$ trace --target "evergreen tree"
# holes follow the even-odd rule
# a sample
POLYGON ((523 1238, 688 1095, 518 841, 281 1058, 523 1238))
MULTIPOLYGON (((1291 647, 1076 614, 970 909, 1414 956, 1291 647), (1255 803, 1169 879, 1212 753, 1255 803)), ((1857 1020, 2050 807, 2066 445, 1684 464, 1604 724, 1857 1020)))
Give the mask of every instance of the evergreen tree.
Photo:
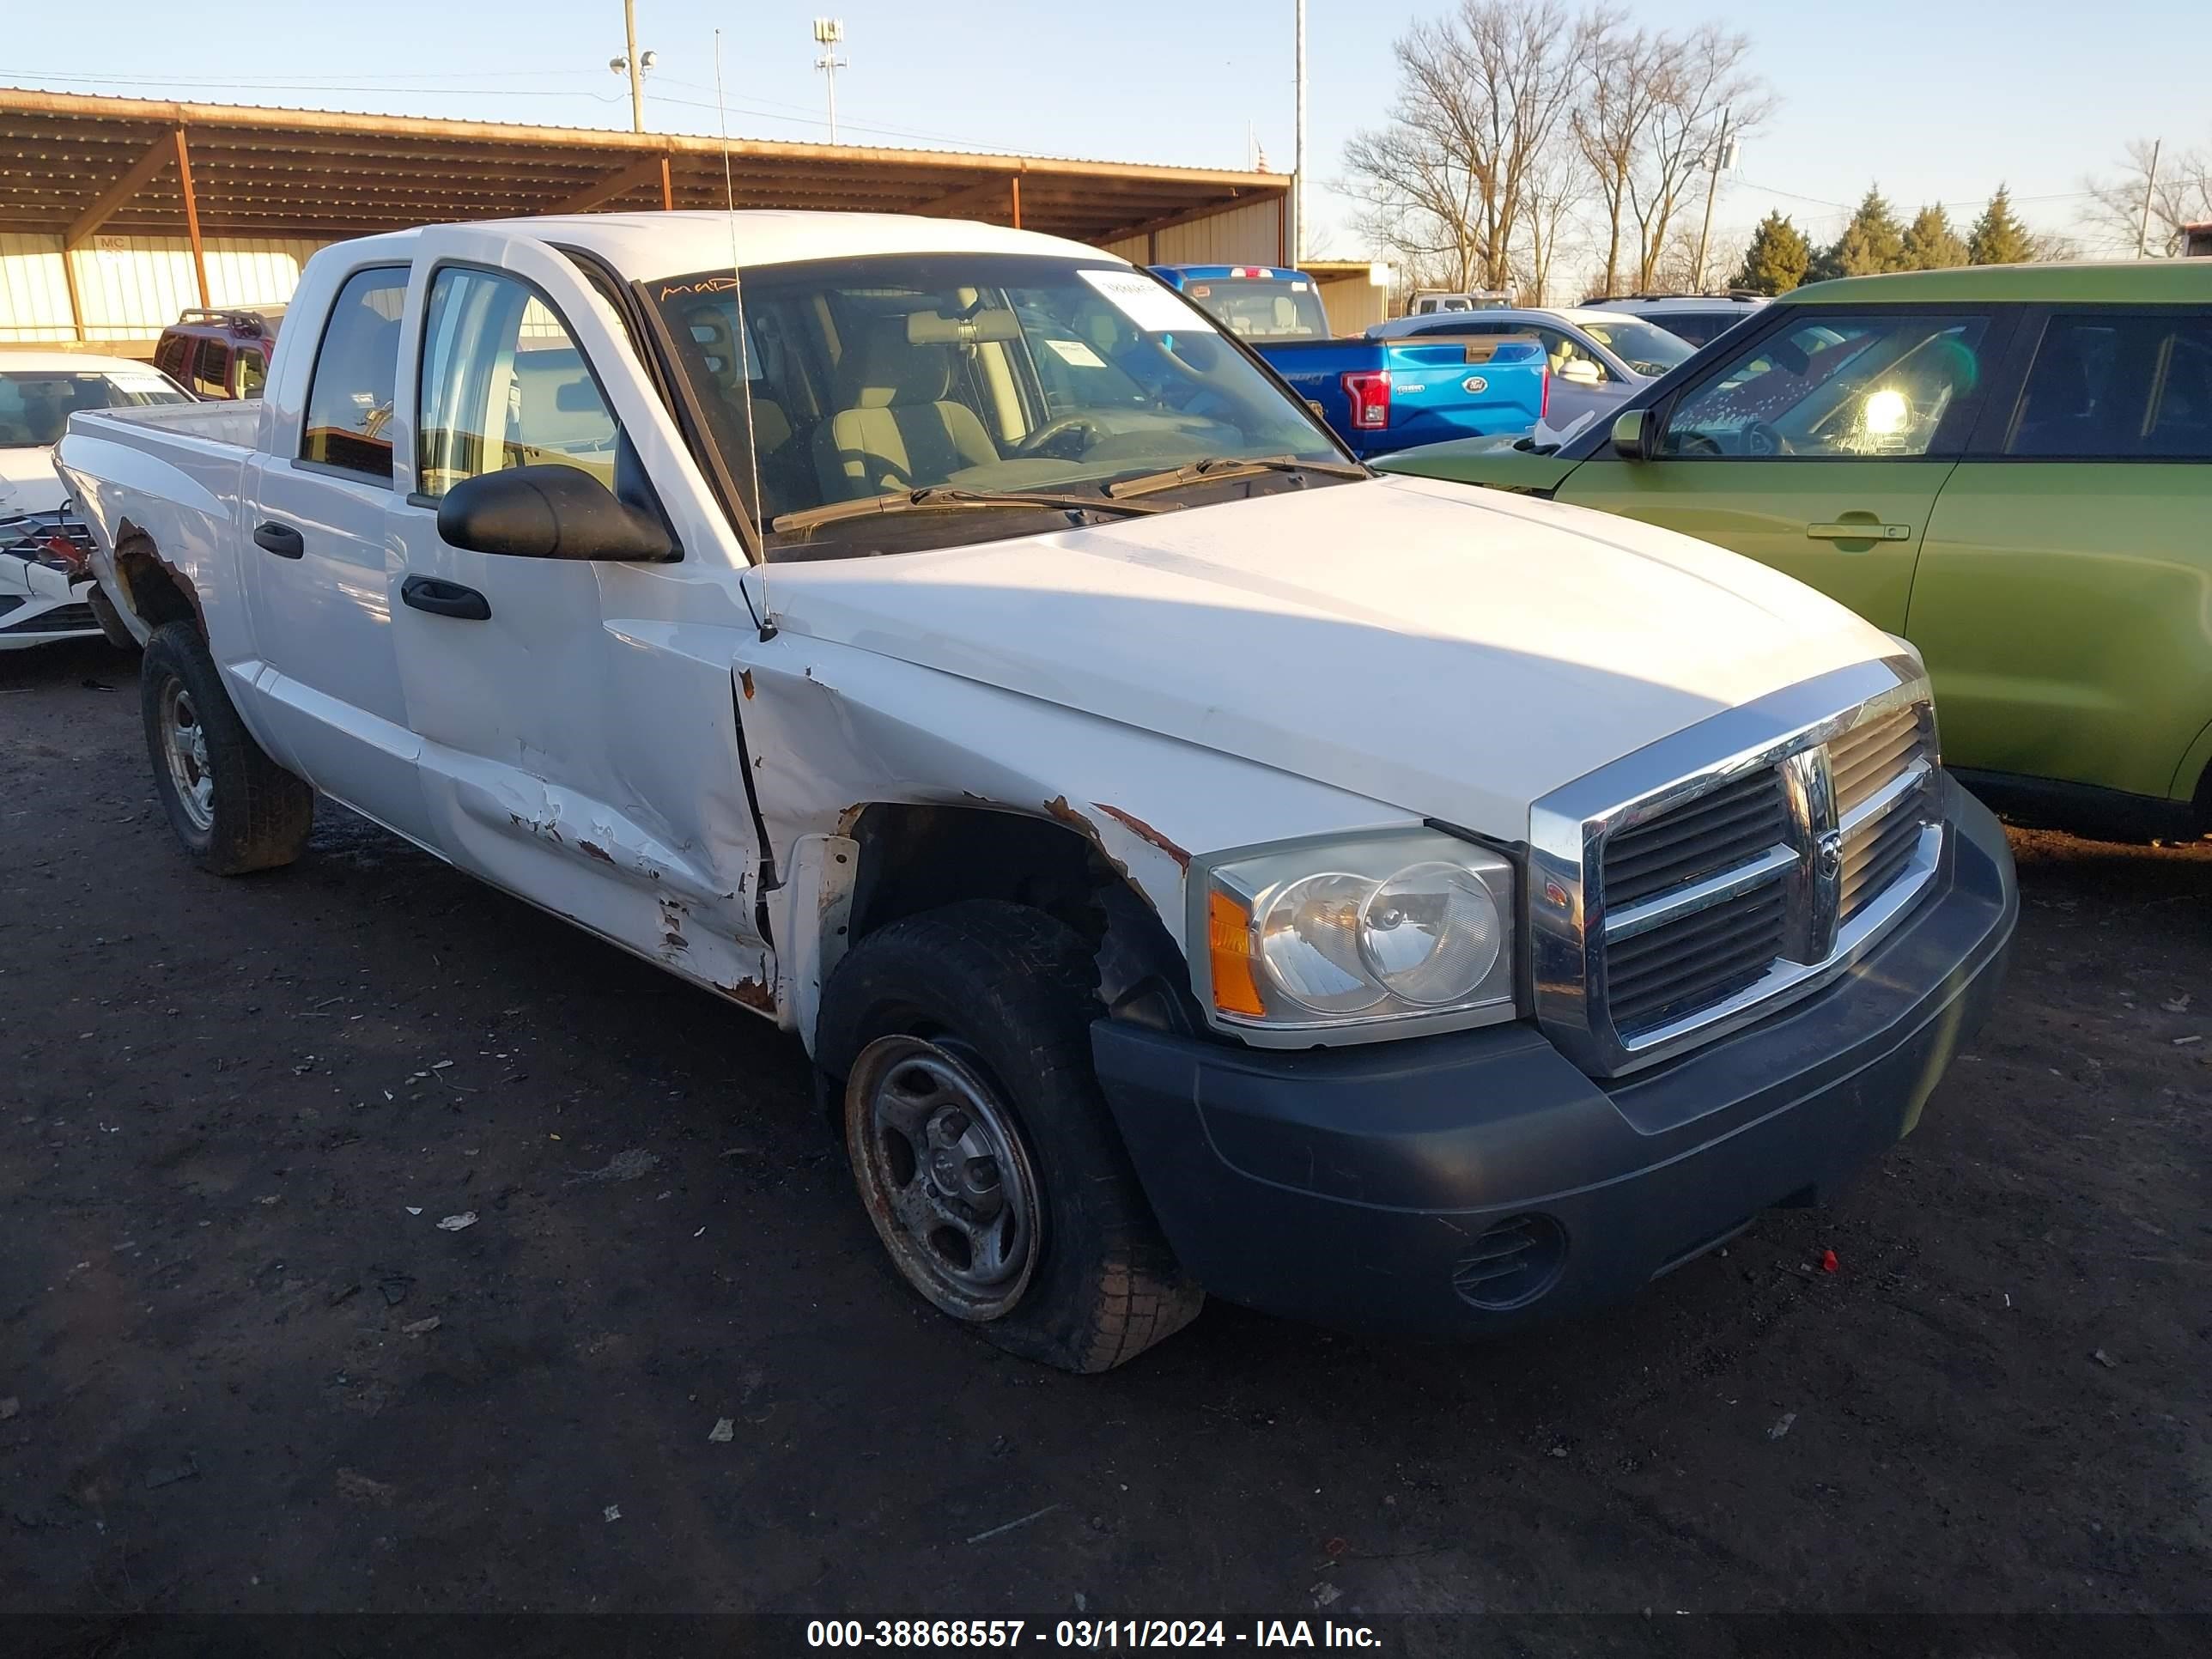
POLYGON ((2008 189, 2001 183, 1972 229, 1967 242, 1969 263, 1977 265, 2027 263, 2034 256, 2029 232, 2011 210, 2008 189))
POLYGON ((1871 187, 1840 236, 1832 253, 1840 275, 1852 276, 1891 271, 1904 268, 1904 234, 1891 208, 1876 187, 1871 187))
POLYGON ((1941 206, 1933 204, 1923 208, 1903 234, 1900 269, 1929 270, 1960 266, 1968 263, 1967 246, 1954 229, 1941 206))
POLYGON ((1742 264, 1731 286, 1771 296, 1788 292, 1804 281, 1813 254, 1808 241, 1784 215, 1771 210, 1755 229, 1742 264))

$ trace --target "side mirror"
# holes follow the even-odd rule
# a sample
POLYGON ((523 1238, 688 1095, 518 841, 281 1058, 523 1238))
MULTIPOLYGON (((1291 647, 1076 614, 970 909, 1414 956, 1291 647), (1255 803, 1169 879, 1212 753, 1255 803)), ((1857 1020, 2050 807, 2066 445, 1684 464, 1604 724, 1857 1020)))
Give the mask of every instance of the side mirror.
POLYGON ((1611 442, 1615 453, 1621 459, 1639 461, 1650 459, 1655 428, 1648 410, 1637 409, 1624 411, 1617 416, 1611 431, 1611 442))
POLYGON ((624 503, 593 477, 574 467, 537 464, 486 473, 458 483, 441 499, 437 514, 438 533, 448 545, 483 553, 522 557, 619 562, 662 562, 675 552, 669 533, 651 514, 624 503))
POLYGON ((1584 358, 1573 358, 1565 363, 1559 372, 1563 380, 1579 385, 1595 386, 1602 383, 1603 376, 1597 363, 1584 358))

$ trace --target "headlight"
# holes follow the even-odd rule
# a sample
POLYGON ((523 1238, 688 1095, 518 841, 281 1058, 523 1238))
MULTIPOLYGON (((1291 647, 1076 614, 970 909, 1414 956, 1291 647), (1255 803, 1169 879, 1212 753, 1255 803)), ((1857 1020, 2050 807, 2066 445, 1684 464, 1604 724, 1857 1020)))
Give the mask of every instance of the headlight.
POLYGON ((1514 866, 1501 855, 1442 833, 1422 830, 1289 845, 1228 856, 1193 868, 1194 924, 1205 946, 1192 952, 1199 992, 1218 1021, 1260 1042, 1353 1041, 1488 1023, 1514 1018, 1514 866))

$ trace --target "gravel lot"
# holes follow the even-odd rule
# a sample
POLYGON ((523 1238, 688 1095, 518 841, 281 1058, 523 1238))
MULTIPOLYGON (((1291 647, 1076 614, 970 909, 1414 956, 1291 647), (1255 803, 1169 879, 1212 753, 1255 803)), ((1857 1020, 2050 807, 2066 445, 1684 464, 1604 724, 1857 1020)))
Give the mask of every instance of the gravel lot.
POLYGON ((799 1049, 766 1027, 326 806, 308 858, 291 870, 226 884, 188 868, 151 797, 131 658, 74 647, 0 657, 0 997, 8 1033, 0 1140, 0 1612, 629 1610, 1001 1617, 1308 1616, 1514 1610, 2212 1613, 2212 845, 2153 848, 2016 835, 2026 906, 2007 1000, 1903 1146, 1828 1212, 1780 1212, 1613 1315, 1479 1349, 1358 1342, 1214 1305, 1192 1329, 1125 1370, 1088 1381, 1038 1370, 967 1338, 894 1282, 808 1097, 799 1049))

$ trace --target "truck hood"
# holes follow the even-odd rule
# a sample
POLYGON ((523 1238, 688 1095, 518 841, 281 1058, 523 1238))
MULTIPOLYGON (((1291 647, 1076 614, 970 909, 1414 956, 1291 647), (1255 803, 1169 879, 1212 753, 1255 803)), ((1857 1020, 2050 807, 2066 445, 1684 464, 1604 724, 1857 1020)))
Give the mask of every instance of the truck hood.
POLYGON ((66 490, 54 466, 52 448, 41 447, 0 447, 0 510, 14 514, 45 511, 61 506, 66 498, 66 490))
POLYGON ((768 599, 779 629, 916 664, 1252 761, 1501 838, 1523 836, 1530 803, 1556 787, 1717 712, 1836 668, 1893 654, 1891 639, 1813 590, 1747 560, 1673 532, 1580 508, 1412 478, 1395 478, 1280 493, 1087 528, 920 553, 771 566, 768 599))

